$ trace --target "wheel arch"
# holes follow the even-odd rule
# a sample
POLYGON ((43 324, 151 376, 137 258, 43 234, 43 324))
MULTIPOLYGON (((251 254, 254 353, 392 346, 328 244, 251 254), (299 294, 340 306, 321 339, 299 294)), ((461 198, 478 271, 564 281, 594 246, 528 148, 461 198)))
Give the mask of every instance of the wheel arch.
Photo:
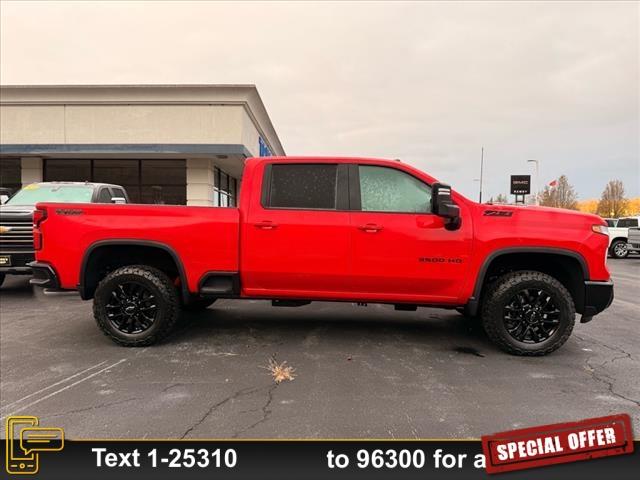
MULTIPOLYGON (((186 300, 189 296, 187 279, 184 267, 176 251, 168 245, 160 242, 134 239, 110 239, 95 242, 88 247, 83 256, 78 287, 81 298, 85 300, 91 299, 99 282, 106 275, 101 275, 102 272, 93 272, 92 267, 96 268, 100 266, 99 260, 108 252, 128 252, 130 259, 133 251, 137 253, 144 252, 149 255, 137 257, 135 262, 131 261, 116 262, 116 268, 123 266, 136 264, 145 265, 145 261, 152 257, 157 260, 163 258, 156 253, 161 251, 164 256, 163 263, 164 268, 159 268, 166 273, 175 273, 180 281, 182 298, 186 300), (169 265, 175 268, 175 272, 170 269, 166 271, 169 265)), ((157 261, 148 265, 158 267, 157 261)))
POLYGON ((628 237, 619 236, 612 239, 610 243, 610 246, 612 246, 615 242, 620 241, 627 243, 628 243, 628 237))
POLYGON ((482 263, 475 281, 473 294, 466 307, 467 312, 472 315, 477 315, 480 309, 482 296, 489 282, 493 276, 504 272, 520 270, 534 270, 550 274, 564 285, 572 295, 577 312, 582 313, 584 305, 584 281, 589 280, 589 272, 587 263, 583 256, 577 252, 558 248, 542 247, 511 247, 497 250, 488 255, 482 263))

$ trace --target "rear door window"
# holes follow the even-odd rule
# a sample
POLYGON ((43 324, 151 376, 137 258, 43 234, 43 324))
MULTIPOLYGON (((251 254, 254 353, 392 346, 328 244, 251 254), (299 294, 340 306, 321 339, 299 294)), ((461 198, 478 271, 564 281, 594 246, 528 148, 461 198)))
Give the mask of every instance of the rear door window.
POLYGON ((112 197, 117 198, 124 198, 126 201, 127 197, 126 194, 124 190, 120 188, 111 188, 112 196, 112 197))
POLYGON ((99 193, 97 201, 99 203, 110 203, 111 201, 111 194, 108 188, 102 188, 99 193))
POLYGON ((637 227, 638 225, 638 220, 636 219, 620 219, 617 226, 623 228, 633 227, 637 227))
POLYGON ((314 209, 332 210, 336 209, 337 201, 338 167, 336 164, 273 164, 271 168, 270 179, 268 188, 266 206, 273 208, 314 209))

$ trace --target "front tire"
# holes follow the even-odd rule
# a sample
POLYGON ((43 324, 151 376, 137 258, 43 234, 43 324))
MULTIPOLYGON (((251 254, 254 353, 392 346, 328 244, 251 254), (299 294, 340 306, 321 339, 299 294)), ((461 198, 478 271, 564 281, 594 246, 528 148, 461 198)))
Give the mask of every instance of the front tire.
POLYGON ((95 293, 93 306, 94 316, 98 326, 106 336, 119 345, 130 347, 147 346, 158 342, 170 334, 179 318, 180 304, 178 292, 170 278, 163 272, 155 268, 142 265, 133 265, 120 268, 108 274, 99 284, 95 293))
POLYGON ((611 245, 609 250, 610 254, 613 258, 622 259, 627 257, 629 253, 626 241, 622 240, 615 240, 611 245))
POLYGON ((0 273, 0 287, 1 287, 6 277, 6 274, 2 273, 0 273))
POLYGON ((575 307, 571 294, 559 281, 549 275, 535 271, 521 271, 507 274, 501 277, 491 285, 483 303, 482 312, 482 322, 488 337, 500 348, 510 354, 524 356, 541 356, 546 355, 560 348, 568 339, 573 329, 575 321, 575 307))

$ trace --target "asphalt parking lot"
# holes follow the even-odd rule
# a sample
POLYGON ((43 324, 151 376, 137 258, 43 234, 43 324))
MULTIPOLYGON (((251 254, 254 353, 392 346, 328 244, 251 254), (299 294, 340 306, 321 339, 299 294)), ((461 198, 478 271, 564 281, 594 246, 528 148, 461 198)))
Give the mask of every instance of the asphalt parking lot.
POLYGON ((636 438, 640 429, 640 257, 608 261, 616 285, 614 305, 587 325, 578 324, 566 346, 546 358, 512 357, 496 349, 474 323, 451 311, 424 309, 413 312, 397 312, 387 306, 318 303, 298 308, 272 308, 268 302, 220 301, 204 312, 186 316, 178 332, 161 345, 140 349, 120 348, 103 336, 94 323, 90 303, 73 296, 47 296, 32 290, 26 277, 9 277, 0 291, 0 417, 16 413, 40 416, 41 425, 65 427, 67 438, 476 438, 480 435, 525 426, 559 422, 625 412, 632 416, 636 438), (271 356, 296 368, 295 380, 275 385, 266 367, 271 356))

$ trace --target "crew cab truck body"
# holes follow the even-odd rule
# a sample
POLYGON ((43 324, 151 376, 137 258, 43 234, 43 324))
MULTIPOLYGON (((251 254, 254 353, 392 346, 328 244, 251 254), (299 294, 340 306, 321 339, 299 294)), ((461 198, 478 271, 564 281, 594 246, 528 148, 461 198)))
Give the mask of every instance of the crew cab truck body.
POLYGON ((424 306, 464 309, 465 315, 480 317, 490 338, 509 353, 540 356, 561 347, 572 331, 576 311, 585 323, 611 303, 614 289, 605 263, 608 240, 605 222, 597 216, 558 209, 476 204, 417 169, 397 161, 354 158, 316 158, 272 157, 246 160, 238 208, 130 205, 39 204, 34 215, 37 243, 34 284, 60 289, 78 289, 83 299, 94 299, 94 314, 99 327, 117 343, 128 346, 149 345, 169 334, 181 309, 204 308, 218 298, 271 299, 276 306, 299 306, 315 300, 389 303, 404 311, 424 306))

